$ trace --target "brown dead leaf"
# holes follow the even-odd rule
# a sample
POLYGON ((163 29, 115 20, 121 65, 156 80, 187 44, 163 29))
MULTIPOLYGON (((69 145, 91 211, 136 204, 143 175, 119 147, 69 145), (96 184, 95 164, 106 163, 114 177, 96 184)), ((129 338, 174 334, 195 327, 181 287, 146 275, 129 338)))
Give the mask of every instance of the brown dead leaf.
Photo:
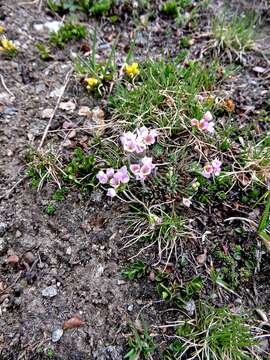
POLYGON ((250 183, 250 179, 244 174, 239 174, 237 178, 238 178, 239 182, 244 186, 246 186, 250 183))
POLYGON ((64 322, 63 328, 64 330, 76 328, 83 326, 85 323, 80 317, 79 315, 76 315, 74 316, 68 320, 64 322))
POLYGON ((77 133, 75 129, 74 129, 70 131, 68 135, 68 139, 72 139, 75 138, 77 133))
POLYGON ((197 261, 199 265, 201 265, 205 264, 205 263, 207 259, 207 250, 204 250, 204 253, 201 254, 197 256, 197 261))
POLYGON ((13 266, 17 265, 19 261, 19 257, 16 255, 11 255, 6 259, 6 263, 11 265, 13 266))
POLYGON ((235 109, 235 105, 233 101, 234 100, 228 99, 224 101, 223 101, 222 105, 221 103, 223 109, 224 109, 228 112, 233 112, 235 109))

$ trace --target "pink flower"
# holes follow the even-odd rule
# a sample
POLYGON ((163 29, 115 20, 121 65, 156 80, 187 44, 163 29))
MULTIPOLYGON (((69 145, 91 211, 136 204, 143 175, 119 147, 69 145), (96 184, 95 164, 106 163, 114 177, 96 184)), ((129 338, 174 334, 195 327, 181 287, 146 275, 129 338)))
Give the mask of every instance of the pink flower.
POLYGON ((145 151, 146 148, 145 144, 141 143, 140 143, 138 144, 137 145, 135 151, 138 155, 139 154, 145 151))
POLYGON ((150 130, 143 138, 144 144, 146 145, 150 145, 154 144, 156 140, 157 134, 156 130, 150 130))
POLYGON ((126 132, 128 133, 124 133, 120 140, 121 140, 121 142, 125 151, 129 152, 133 152, 135 151, 137 146, 137 142, 136 135, 130 132, 126 132))
POLYGON ((198 126, 199 122, 197 119, 193 118, 192 120, 191 118, 191 125, 194 126, 198 126))
POLYGON ((109 188, 107 192, 107 196, 111 197, 111 198, 115 197, 117 193, 116 192, 114 188, 109 188))
POLYGON ((139 174, 140 170, 140 165, 138 164, 131 164, 130 167, 131 172, 135 175, 139 174))
POLYGON ((189 208, 192 203, 190 199, 188 198, 183 198, 182 201, 184 206, 188 207, 189 208))
POLYGON ((213 175, 217 176, 220 175, 222 162, 220 160, 216 159, 212 161, 210 165, 209 163, 204 166, 202 174, 204 177, 209 178, 213 175))
POLYGON ((208 111, 204 114, 203 119, 208 122, 209 122, 213 120, 213 117, 210 111, 208 111))
POLYGON ((130 152, 135 152, 137 150, 137 146, 136 141, 130 140, 131 141, 126 141, 123 146, 125 151, 130 152))
POLYGON ((216 159, 212 161, 213 172, 215 176, 216 176, 220 175, 222 162, 217 159, 216 159))
POLYGON ((214 122, 209 122, 206 128, 206 129, 210 134, 214 133, 215 129, 214 131, 214 124, 215 126, 214 122))
POLYGON ((120 182, 124 183, 128 183, 130 179, 127 169, 127 168, 128 167, 124 166, 118 170, 117 173, 118 174, 120 178, 120 182))
POLYGON ((210 178, 213 172, 213 168, 211 164, 206 164, 203 169, 202 175, 206 178, 210 178))
POLYGON ((108 177, 105 173, 104 171, 100 170, 96 176, 96 177, 99 181, 102 184, 106 184, 108 181, 108 177))
POLYGON ((152 171, 152 167, 150 165, 146 164, 142 166, 140 170, 140 176, 144 178, 148 175, 150 175, 151 171, 152 171))
POLYGON ((143 138, 148 135, 149 131, 144 125, 143 127, 142 127, 138 129, 137 130, 138 137, 143 138))
POLYGON ((155 140, 157 136, 157 134, 156 130, 149 130, 144 126, 138 129, 137 128, 136 134, 131 132, 124 133, 121 138, 121 142, 125 151, 130 152, 135 152, 139 154, 145 151, 147 145, 151 145, 155 143, 155 140))
POLYGON ((214 132, 214 125, 215 125, 213 121, 210 121, 214 118, 213 117, 209 110, 208 112, 206 112, 201 120, 193 119, 191 120, 191 124, 192 126, 196 126, 199 130, 205 131, 211 134, 215 133, 214 132))
POLYGON ((113 168, 109 168, 107 169, 106 170, 106 174, 109 178, 112 177, 113 177, 114 173, 114 169, 113 168))
POLYGON ((122 176, 122 175, 117 172, 116 172, 109 182, 112 187, 115 188, 119 186, 121 182, 122 176))

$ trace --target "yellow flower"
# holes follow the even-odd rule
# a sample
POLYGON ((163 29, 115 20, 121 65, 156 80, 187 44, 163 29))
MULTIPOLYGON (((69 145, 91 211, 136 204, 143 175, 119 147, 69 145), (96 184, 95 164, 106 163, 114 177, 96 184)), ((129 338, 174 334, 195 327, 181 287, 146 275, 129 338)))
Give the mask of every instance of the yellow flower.
POLYGON ((5 32, 5 31, 4 27, 0 26, 0 34, 5 32))
POLYGON ((140 73, 139 66, 139 64, 135 62, 133 63, 129 65, 130 64, 125 64, 124 69, 125 72, 129 77, 133 78, 140 73))
POLYGON ((87 84, 87 89, 92 89, 96 87, 98 85, 99 81, 98 79, 94 78, 89 78, 85 79, 85 80, 87 84))
POLYGON ((5 38, 4 38, 0 40, 1 48, 0 46, 0 51, 13 51, 17 50, 17 49, 13 42, 12 41, 5 38))

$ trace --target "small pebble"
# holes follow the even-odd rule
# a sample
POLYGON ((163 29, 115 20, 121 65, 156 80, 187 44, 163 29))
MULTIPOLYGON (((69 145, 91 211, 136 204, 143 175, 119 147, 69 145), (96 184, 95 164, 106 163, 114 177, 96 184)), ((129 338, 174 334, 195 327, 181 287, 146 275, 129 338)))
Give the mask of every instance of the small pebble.
POLYGON ((5 223, 1 222, 0 225, 0 236, 3 236, 6 232, 8 228, 8 225, 5 223))
POLYGON ((53 331, 52 334, 52 342, 58 342, 61 338, 63 334, 63 329, 57 329, 53 331))
POLYGON ((26 252, 23 257, 26 263, 30 265, 32 265, 33 264, 35 259, 34 255, 30 252, 26 252))
POLYGON ((127 309, 129 312, 133 311, 133 307, 135 307, 131 304, 132 305, 128 305, 127 309))
POLYGON ((44 288, 42 291, 42 296, 51 298, 57 295, 57 288, 53 286, 51 286, 44 288))

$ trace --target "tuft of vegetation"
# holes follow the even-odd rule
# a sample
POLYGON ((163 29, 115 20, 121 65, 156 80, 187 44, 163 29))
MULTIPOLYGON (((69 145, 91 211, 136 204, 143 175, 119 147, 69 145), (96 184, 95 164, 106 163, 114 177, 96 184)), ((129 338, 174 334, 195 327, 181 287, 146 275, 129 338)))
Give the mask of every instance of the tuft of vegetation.
POLYGON ((122 275, 124 279, 132 280, 135 279, 139 279, 147 275, 147 266, 144 262, 140 261, 135 261, 134 263, 129 266, 126 270, 122 272, 122 275))
POLYGON ((86 28, 84 25, 80 24, 76 24, 72 22, 68 22, 63 25, 57 32, 53 32, 50 36, 50 43, 60 47, 63 48, 67 42, 71 41, 72 40, 78 40, 83 39, 86 37, 87 33, 86 28))
POLYGON ((230 17, 226 12, 222 16, 214 17, 212 23, 212 30, 213 36, 215 40, 212 46, 214 54, 218 56, 222 53, 228 55, 231 61, 234 58, 241 58, 248 51, 252 49, 255 39, 255 29, 257 21, 257 15, 253 13, 248 13, 236 14, 230 17))
POLYGON ((41 59, 45 61, 48 61, 52 59, 52 57, 50 53, 50 49, 47 47, 42 43, 37 43, 36 46, 37 50, 38 48, 39 54, 41 59))
POLYGON ((124 358, 129 360, 146 359, 153 353, 156 347, 153 338, 149 333, 149 331, 145 324, 139 328, 134 325, 130 324, 130 328, 133 334, 128 337, 128 346, 130 350, 128 352, 125 356, 124 358))
POLYGON ((110 0, 97 0, 99 1, 95 1, 95 2, 91 8, 90 10, 93 15, 96 16, 103 16, 107 14, 111 8, 113 4, 114 3, 110 0))
POLYGON ((96 173, 97 173, 95 156, 92 154, 85 154, 81 148, 76 148, 70 161, 66 166, 63 171, 64 180, 73 183, 77 186, 86 190, 92 190, 95 185, 96 179, 96 173))
POLYGON ((197 308, 197 314, 196 319, 189 319, 181 323, 177 328, 175 336, 177 339, 172 342, 170 346, 170 350, 167 350, 164 355, 164 359, 168 360, 175 359, 181 359, 184 355, 187 360, 196 359, 200 360, 211 359, 222 360, 226 359, 235 360, 249 360, 253 359, 253 349, 256 343, 252 334, 252 327, 248 324, 246 316, 239 314, 232 313, 229 309, 225 307, 217 309, 205 303, 200 302, 197 308))

